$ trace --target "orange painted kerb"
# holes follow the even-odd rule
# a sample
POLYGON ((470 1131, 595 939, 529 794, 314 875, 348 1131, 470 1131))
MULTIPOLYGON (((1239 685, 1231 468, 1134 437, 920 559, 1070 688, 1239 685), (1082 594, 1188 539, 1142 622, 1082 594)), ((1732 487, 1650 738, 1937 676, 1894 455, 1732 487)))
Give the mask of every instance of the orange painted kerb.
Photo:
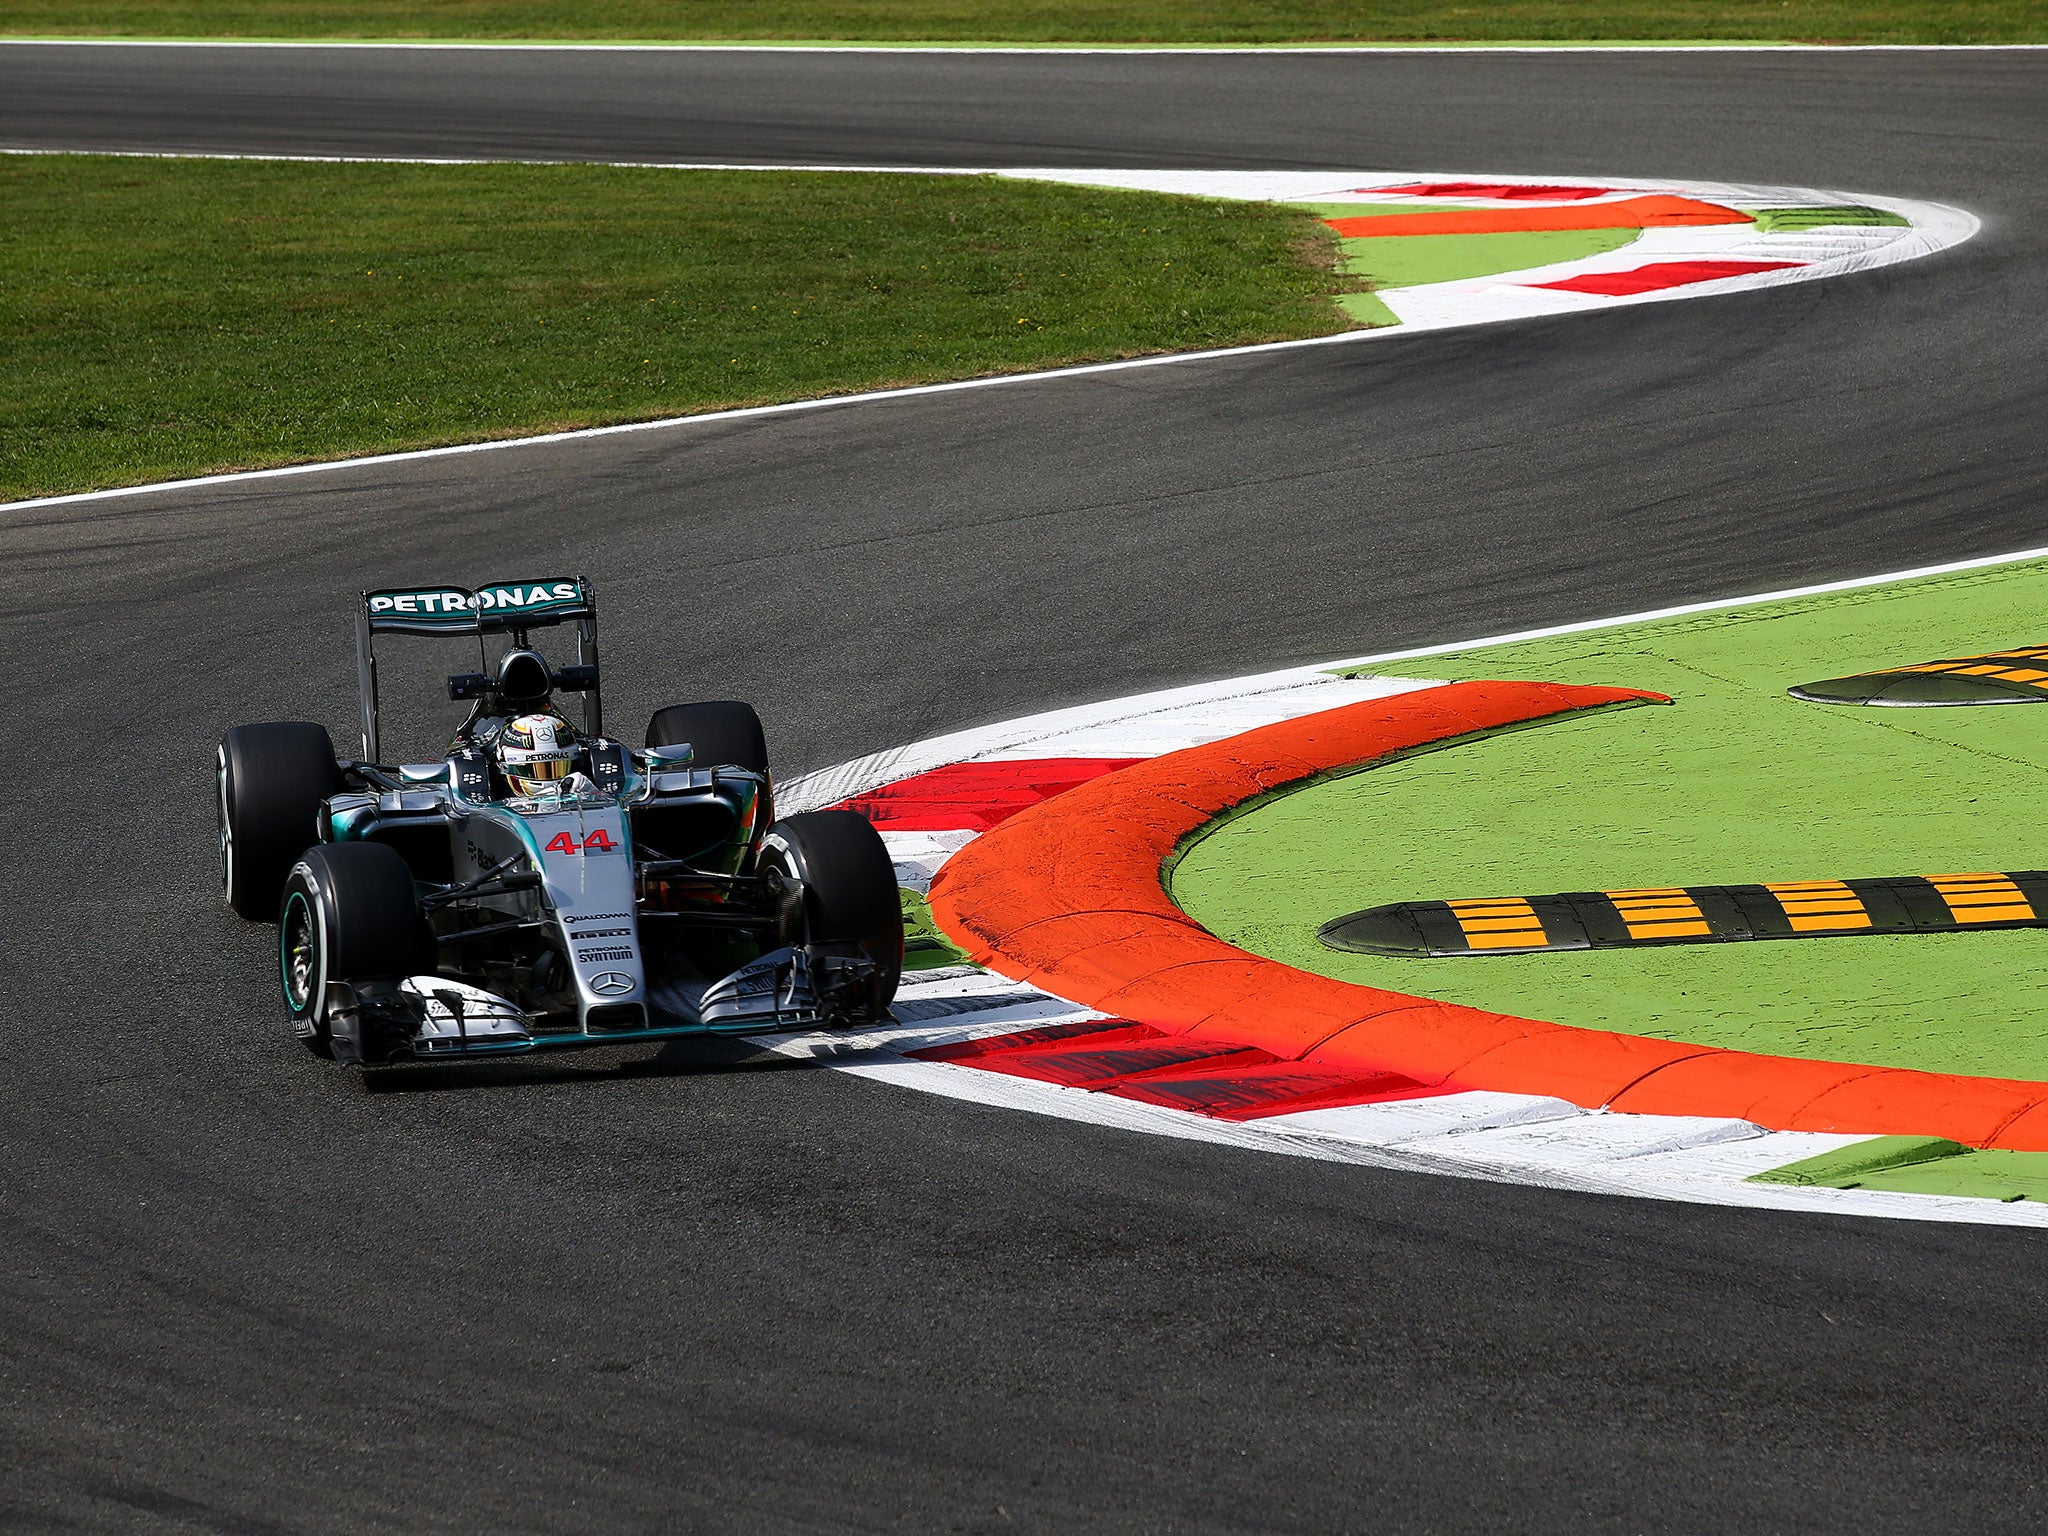
POLYGON ((1535 1021, 1315 976, 1233 947, 1210 934, 1175 906, 1161 884, 1161 865, 1184 839, 1230 808, 1291 785, 1477 735, 1591 709, 1663 699, 1633 690, 1516 682, 1461 682, 1311 715, 1121 769, 1022 812, 967 845, 945 865, 930 890, 934 919, 977 963, 1090 1007, 1176 1032, 1257 1045, 1287 1059, 1440 1080, 1449 1087, 1556 1096, 1587 1108, 1748 1119, 1771 1129, 1941 1136, 1974 1146, 2048 1151, 2048 1084, 1761 1055, 1535 1021))
POLYGON ((1377 214, 1324 220, 1341 236, 1352 237, 1523 232, 1609 228, 1641 228, 1751 223, 1751 215, 1716 204, 1667 194, 1654 194, 1612 202, 1564 206, 1434 210, 1409 214, 1377 214))

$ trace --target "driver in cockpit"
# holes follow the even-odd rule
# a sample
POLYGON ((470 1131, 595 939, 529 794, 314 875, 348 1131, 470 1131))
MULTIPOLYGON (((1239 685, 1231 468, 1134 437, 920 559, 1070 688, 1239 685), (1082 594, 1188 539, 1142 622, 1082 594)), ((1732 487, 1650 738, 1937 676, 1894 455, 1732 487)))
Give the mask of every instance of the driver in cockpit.
POLYGON ((491 744, 492 759, 513 796, 533 799, 579 795, 593 791, 595 783, 578 769, 584 748, 570 722, 551 711, 523 714, 505 723, 491 744))
POLYGON ((501 659, 488 693, 457 734, 457 746, 473 749, 487 757, 493 769, 494 793, 529 799, 566 797, 590 792, 596 785, 582 770, 586 745, 553 703, 551 673, 544 659, 532 651, 514 650, 501 659), (501 711, 517 711, 508 719, 501 711))

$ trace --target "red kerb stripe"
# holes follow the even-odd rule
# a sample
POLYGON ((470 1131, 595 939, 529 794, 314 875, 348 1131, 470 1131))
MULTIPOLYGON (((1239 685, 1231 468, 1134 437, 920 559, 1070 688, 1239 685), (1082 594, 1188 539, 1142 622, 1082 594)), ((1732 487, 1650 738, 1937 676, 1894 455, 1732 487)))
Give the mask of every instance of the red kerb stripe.
POLYGON ((1359 192, 1420 197, 1479 198, 1498 200, 1525 200, 1558 201, 1588 199, 1607 195, 1612 189, 1602 187, 1582 186, 1499 184, 1471 182, 1448 182, 1354 189, 1359 192))
POLYGON ((858 810, 880 828, 905 831, 988 830, 1019 812, 1098 777, 1146 759, 1072 757, 954 763, 841 801, 833 808, 858 810))
POLYGON ((1801 262, 1736 260, 1658 263, 1618 272, 1588 274, 1558 281, 1525 285, 1531 287, 1609 296, 1624 296, 1650 292, 1738 275, 1801 266, 1801 262))

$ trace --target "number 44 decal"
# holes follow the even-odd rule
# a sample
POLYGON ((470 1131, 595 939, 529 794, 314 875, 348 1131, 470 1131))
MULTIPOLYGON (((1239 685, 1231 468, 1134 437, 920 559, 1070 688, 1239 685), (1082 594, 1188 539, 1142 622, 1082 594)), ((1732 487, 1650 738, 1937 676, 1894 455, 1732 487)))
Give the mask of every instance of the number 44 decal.
POLYGON ((620 845, 614 842, 605 828, 598 828, 590 833, 579 844, 573 834, 566 831, 560 832, 544 845, 547 851, 559 854, 597 853, 614 851, 620 845))

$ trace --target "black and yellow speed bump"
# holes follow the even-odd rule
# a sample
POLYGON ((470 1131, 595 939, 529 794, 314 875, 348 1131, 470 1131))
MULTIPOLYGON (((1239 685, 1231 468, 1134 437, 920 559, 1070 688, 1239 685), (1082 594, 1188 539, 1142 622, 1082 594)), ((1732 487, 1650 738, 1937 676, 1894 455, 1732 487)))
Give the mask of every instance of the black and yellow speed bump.
POLYGON ((1639 945, 1875 934, 1929 933, 2048 925, 2048 872, 1991 872, 1875 879, 1802 881, 1730 886, 1674 887, 1448 901, 1415 901, 1375 907, 1334 919, 1317 930, 1320 941, 1337 950, 1390 956, 1433 957, 1615 948, 1639 945))
POLYGON ((1974 656, 1910 665, 1799 685, 1787 690, 1795 697, 1816 702, 1891 706, 1933 706, 2048 702, 2048 646, 2028 646, 1974 656))

